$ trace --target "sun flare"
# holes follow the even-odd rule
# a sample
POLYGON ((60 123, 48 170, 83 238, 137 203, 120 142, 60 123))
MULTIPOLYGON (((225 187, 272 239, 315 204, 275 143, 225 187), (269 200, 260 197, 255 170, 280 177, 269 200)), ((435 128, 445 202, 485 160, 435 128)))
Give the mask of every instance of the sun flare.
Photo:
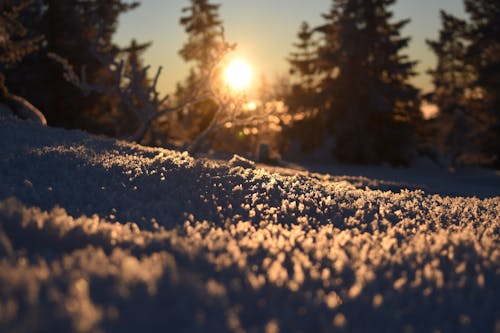
POLYGON ((230 87, 235 90, 239 91, 244 90, 248 88, 251 82, 252 78, 252 72, 251 68, 249 64, 243 60, 239 59, 240 60, 235 60, 228 64, 224 72, 225 80, 230 87))

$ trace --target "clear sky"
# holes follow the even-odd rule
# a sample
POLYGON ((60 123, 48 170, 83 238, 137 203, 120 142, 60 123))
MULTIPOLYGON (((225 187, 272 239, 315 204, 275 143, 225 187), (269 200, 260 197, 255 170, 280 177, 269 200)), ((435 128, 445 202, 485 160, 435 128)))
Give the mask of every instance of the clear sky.
MULTIPOLYGON (((302 21, 307 21, 313 26, 320 24, 322 20, 321 14, 327 12, 331 6, 332 0, 213 0, 212 3, 221 3, 220 16, 223 21, 228 41, 237 42, 239 46, 237 52, 249 62, 255 70, 257 76, 263 73, 269 80, 277 75, 286 73, 288 69, 286 58, 293 49, 292 45, 296 40, 296 33, 302 21)), ((179 23, 182 8, 190 4, 188 0, 142 0, 140 7, 121 17, 120 24, 115 40, 119 45, 125 45, 133 38, 143 41, 152 41, 153 45, 145 55, 145 63, 150 64, 154 69, 160 65, 165 68, 160 81, 160 90, 170 92, 175 88, 175 83, 184 80, 188 67, 177 54, 186 39, 186 35, 179 23)), ((412 37, 411 45, 407 52, 411 58, 420 62, 417 70, 421 73, 413 82, 423 90, 431 88, 429 77, 424 72, 435 63, 435 58, 424 43, 426 38, 436 39, 440 25, 439 10, 444 9, 458 16, 464 16, 462 0, 399 0, 393 8, 396 19, 410 18, 412 22, 403 31, 404 35, 412 37)))

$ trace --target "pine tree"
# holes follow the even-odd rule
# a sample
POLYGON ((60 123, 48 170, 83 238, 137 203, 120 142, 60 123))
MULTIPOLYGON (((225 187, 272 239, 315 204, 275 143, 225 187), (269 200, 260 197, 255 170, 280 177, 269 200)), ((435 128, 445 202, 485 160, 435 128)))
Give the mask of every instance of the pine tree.
POLYGON ((221 34, 222 30, 222 22, 219 18, 218 12, 220 4, 212 4, 207 0, 191 0, 191 6, 183 8, 183 12, 188 14, 180 18, 180 24, 184 27, 185 31, 188 35, 188 40, 183 46, 179 53, 186 62, 194 62, 196 70, 198 75, 202 75, 208 68, 214 60, 222 44, 221 34))
MULTIPOLYGON (((142 58, 144 53, 152 44, 151 42, 143 43, 138 43, 134 38, 127 47, 120 49, 120 57, 123 58, 124 64, 124 77, 128 78, 132 75, 137 75, 138 72, 140 76, 140 79, 133 83, 141 87, 131 87, 132 92, 135 93, 148 91, 151 85, 151 80, 147 77, 146 66, 144 66, 142 58)), ((127 137, 132 135, 136 131, 139 124, 133 111, 128 105, 121 103, 120 106, 122 116, 118 119, 119 123, 118 130, 119 128, 120 133, 116 133, 118 137, 127 137)), ((141 108, 141 104, 142 96, 134 96, 134 106, 141 108)))
POLYGON ((312 30, 307 22, 303 22, 301 25, 297 34, 298 42, 294 44, 296 51, 291 53, 288 61, 290 64, 290 74, 297 76, 298 81, 296 85, 306 90, 313 90, 316 76, 317 41, 314 38, 314 31, 312 30))
POLYGON ((437 56, 437 64, 436 68, 427 72, 432 76, 435 90, 430 97, 432 102, 436 103, 442 113, 453 113, 455 109, 464 107, 464 94, 473 77, 471 70, 467 70, 465 62, 466 47, 463 38, 465 30, 465 21, 459 19, 441 10, 442 28, 437 41, 428 40, 427 44, 437 56))
POLYGON ((83 96, 80 91, 64 79, 59 65, 47 57, 47 53, 54 53, 68 59, 78 73, 85 67, 89 81, 110 82, 109 70, 93 55, 92 47, 98 37, 99 48, 116 55, 120 49, 112 43, 112 37, 117 27, 117 19, 120 14, 135 7, 138 4, 117 0, 98 1, 94 0, 38 0, 31 10, 19 18, 28 30, 45 36, 42 52, 26 58, 22 64, 9 71, 8 80, 9 87, 18 94, 24 96, 46 112, 49 124, 69 128, 81 128, 92 132, 113 135, 117 133, 117 120, 120 116, 119 100, 95 92, 88 97, 83 96))
MULTIPOLYGON (((184 83, 179 83, 177 89, 176 94, 177 100, 184 100, 188 98, 190 93, 194 90, 207 75, 209 75, 208 71, 219 53, 224 43, 222 34, 223 30, 223 26, 218 13, 220 6, 219 4, 213 4, 208 0, 191 0, 190 6, 183 8, 185 15, 181 17, 180 22, 188 36, 188 40, 183 46, 179 52, 184 61, 194 64, 188 77, 184 83)), ((187 115, 181 114, 180 116, 189 128, 188 133, 189 139, 193 139, 199 135, 210 123, 217 109, 216 103, 211 100, 206 100, 198 103, 188 111, 187 115)))
POLYGON ((19 20, 20 13, 32 4, 32 1, 10 1, 0 2, 0 90, 0 97, 6 96, 8 92, 3 71, 8 68, 14 66, 18 63, 26 56, 34 52, 39 49, 43 36, 38 36, 34 37, 28 36, 28 32, 26 28, 19 20))
POLYGON ((364 163, 375 163, 385 161, 397 164, 407 164, 413 155, 412 125, 419 121, 420 115, 417 89, 407 82, 414 74, 415 62, 410 60, 402 52, 411 39, 400 37, 400 31, 410 21, 406 20, 390 23, 393 13, 388 9, 396 0, 334 0, 330 12, 324 16, 326 23, 316 29, 323 35, 323 42, 319 51, 319 68, 322 78, 319 88, 329 127, 336 141, 334 152, 335 156, 342 161, 364 163))
POLYGON ((319 112, 318 106, 317 89, 318 78, 317 67, 318 60, 317 59, 318 43, 316 39, 314 30, 312 30, 307 22, 303 22, 301 25, 297 34, 298 41, 294 45, 296 50, 290 54, 288 61, 290 65, 290 72, 293 82, 291 86, 291 90, 285 98, 290 112, 297 118, 290 127, 286 129, 284 135, 293 138, 298 138, 301 143, 301 149, 304 151, 312 151, 323 143, 325 134, 323 127, 324 122, 323 113, 319 112))
POLYGON ((466 43, 464 36, 466 29, 465 21, 441 11, 442 28, 436 41, 428 40, 427 44, 436 55, 438 61, 435 69, 428 72, 432 77, 435 91, 425 97, 432 103, 436 104, 440 111, 437 117, 432 121, 439 129, 436 134, 438 137, 434 139, 440 147, 444 147, 446 154, 450 160, 452 166, 456 166, 462 156, 473 149, 470 145, 471 140, 470 123, 471 119, 467 114, 470 109, 467 104, 466 92, 474 78, 474 72, 470 65, 466 64, 465 58, 466 54, 466 43))
POLYGON ((478 143, 480 147, 480 151, 489 163, 496 166, 500 166, 500 2, 493 0, 483 0, 477 1, 465 0, 465 7, 470 19, 467 29, 466 38, 470 44, 467 50, 466 63, 474 67, 476 77, 470 89, 472 99, 475 104, 475 110, 477 117, 483 124, 478 133, 478 143))
POLYGON ((440 112, 438 119, 443 123, 451 123, 451 127, 445 129, 448 139, 445 143, 445 148, 454 165, 457 160, 472 161, 500 166, 500 2, 491 0, 476 1, 464 0, 468 20, 462 20, 444 12, 442 14, 442 27, 438 41, 427 42, 438 58, 437 67, 430 72, 433 77, 435 91, 431 96, 433 101, 438 105, 440 112))

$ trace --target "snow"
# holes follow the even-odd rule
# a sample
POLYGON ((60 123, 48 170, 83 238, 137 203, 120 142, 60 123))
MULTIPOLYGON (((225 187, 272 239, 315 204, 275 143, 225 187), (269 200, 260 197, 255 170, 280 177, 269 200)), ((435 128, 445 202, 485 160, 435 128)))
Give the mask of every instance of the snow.
MULTIPOLYGON (((290 164, 292 168, 302 171, 307 175, 314 177, 314 173, 327 174, 330 181, 347 181, 359 188, 367 187, 374 189, 397 191, 402 189, 423 190, 427 193, 451 196, 475 196, 481 198, 500 196, 500 170, 490 170, 477 167, 463 167, 454 171, 449 171, 439 167, 430 160, 423 158, 418 160, 409 168, 394 168, 386 165, 376 166, 345 165, 332 162, 328 164, 319 164, 313 161, 302 161, 297 164, 290 164)), ((281 170, 286 174, 292 172, 297 173, 297 170, 281 170)))
MULTIPOLYGON (((281 168, 264 168, 236 155, 230 162, 191 158, 187 153, 144 147, 73 131, 43 127, 29 122, 3 117, 0 121, 0 332, 135 332, 167 330, 174 332, 259 332, 390 331, 491 332, 500 330, 500 248, 499 244, 500 198, 494 188, 485 185, 484 173, 478 176, 479 186, 469 179, 463 196, 452 195, 461 189, 459 180, 451 190, 432 181, 421 189, 417 182, 408 187, 391 179, 322 174, 281 168), (468 196, 477 189, 480 197, 468 196)), ((488 174, 489 184, 498 183, 498 174, 488 174)))

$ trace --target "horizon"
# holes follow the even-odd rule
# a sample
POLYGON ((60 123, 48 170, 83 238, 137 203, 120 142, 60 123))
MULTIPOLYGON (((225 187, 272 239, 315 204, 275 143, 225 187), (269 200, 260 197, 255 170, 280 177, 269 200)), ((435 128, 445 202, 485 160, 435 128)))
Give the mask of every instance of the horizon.
MULTIPOLYGON (((224 25, 228 41, 237 43, 238 47, 235 54, 249 62, 254 70, 254 77, 259 78, 263 76, 270 81, 287 74, 289 68, 286 58, 294 49, 293 44, 297 40, 296 35, 302 21, 307 21, 312 27, 322 23, 321 14, 326 13, 330 8, 332 0, 311 0, 305 6, 302 0, 277 0, 270 3, 264 0, 257 0, 250 3, 239 0, 211 1, 220 5, 219 15, 224 25)), ((114 41, 122 46, 127 45, 134 38, 141 42, 154 42, 143 56, 144 63, 151 66, 151 74, 161 65, 164 70, 159 82, 160 91, 173 94, 176 84, 185 80, 191 65, 184 62, 177 53, 188 37, 179 23, 183 8, 189 5, 189 0, 175 1, 144 0, 138 8, 121 16, 114 41)), ((411 22, 402 30, 402 36, 411 37, 411 41, 406 53, 413 60, 419 61, 416 67, 417 75, 410 81, 425 92, 432 89, 431 79, 425 72, 435 65, 436 59, 424 40, 437 38, 441 24, 438 10, 443 9, 450 13, 461 17, 465 16, 462 0, 441 0, 438 4, 431 0, 426 0, 417 2, 410 0, 399 0, 391 8, 394 13, 393 21, 409 18, 411 22)), ((254 81, 253 89, 260 84, 254 81)))

